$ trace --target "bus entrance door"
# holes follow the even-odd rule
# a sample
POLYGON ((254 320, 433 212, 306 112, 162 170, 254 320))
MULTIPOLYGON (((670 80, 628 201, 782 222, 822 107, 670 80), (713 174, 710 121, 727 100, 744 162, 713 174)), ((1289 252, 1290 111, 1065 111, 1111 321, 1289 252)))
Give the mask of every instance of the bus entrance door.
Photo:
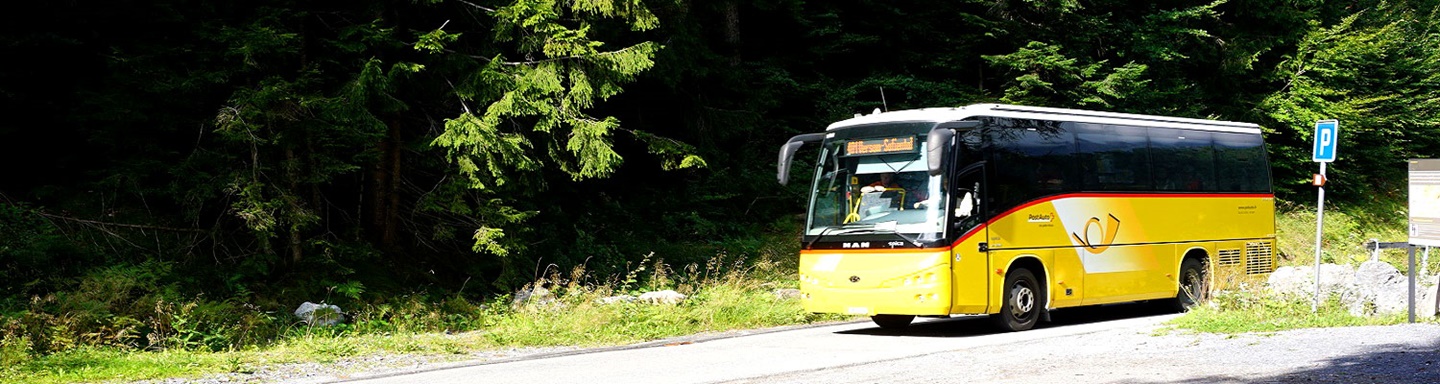
POLYGON ((951 313, 960 314, 980 314, 988 312, 990 289, 989 270, 991 269, 989 252, 982 245, 987 237, 986 227, 981 226, 964 235, 951 250, 952 285, 953 289, 951 313))

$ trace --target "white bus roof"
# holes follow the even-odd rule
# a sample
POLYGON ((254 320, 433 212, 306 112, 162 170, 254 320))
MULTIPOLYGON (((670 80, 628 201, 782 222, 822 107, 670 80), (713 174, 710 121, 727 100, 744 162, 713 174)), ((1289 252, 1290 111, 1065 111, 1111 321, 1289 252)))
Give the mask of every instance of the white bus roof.
POLYGON ((1004 117, 1104 124, 1133 125, 1256 134, 1261 133, 1258 125, 1250 123, 1162 116, 1120 113, 1074 109, 1039 107, 999 104, 975 104, 957 108, 929 108, 877 113, 855 117, 830 124, 825 131, 834 131, 854 126, 893 122, 929 122, 938 123, 963 120, 979 116, 1004 117))

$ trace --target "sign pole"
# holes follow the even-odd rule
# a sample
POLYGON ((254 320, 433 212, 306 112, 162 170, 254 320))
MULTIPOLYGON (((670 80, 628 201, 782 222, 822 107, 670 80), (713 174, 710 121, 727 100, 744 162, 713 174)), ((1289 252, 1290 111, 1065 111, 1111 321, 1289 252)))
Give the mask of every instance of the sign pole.
MULTIPOLYGON (((1317 216, 1317 223, 1315 247, 1315 293, 1312 305, 1312 313, 1318 311, 1321 296, 1320 285, 1321 248, 1323 229, 1324 190, 1323 183, 1318 189, 1317 216)), ((1326 162, 1320 162, 1320 167, 1319 172, 1321 181, 1325 180, 1326 166, 1326 162)))
POLYGON ((1417 274, 1415 258, 1415 245, 1411 244, 1408 247, 1408 269, 1407 273, 1408 277, 1408 294, 1407 298, 1408 304, 1408 323, 1415 323, 1416 315, 1416 284, 1417 274))
POLYGON ((1314 180, 1314 185, 1318 187, 1317 216, 1315 251, 1315 295, 1312 305, 1312 313, 1317 312, 1321 297, 1321 285, 1320 280, 1323 231, 1323 216, 1326 176, 1326 167, 1327 163, 1335 160, 1338 143, 1338 137, 1339 125, 1338 120, 1320 120, 1315 123, 1314 148, 1312 155, 1312 160, 1319 163, 1319 173, 1314 180))

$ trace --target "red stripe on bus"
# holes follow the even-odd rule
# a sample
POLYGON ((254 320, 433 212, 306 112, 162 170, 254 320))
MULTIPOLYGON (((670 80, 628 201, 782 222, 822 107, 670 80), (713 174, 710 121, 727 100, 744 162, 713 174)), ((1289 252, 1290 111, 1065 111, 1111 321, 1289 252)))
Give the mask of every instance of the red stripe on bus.
POLYGON ((1017 211, 1039 204, 1061 199, 1076 198, 1118 197, 1131 198, 1273 198, 1274 194, 1232 194, 1210 193, 1098 193, 1089 192, 1085 193, 1075 193, 1054 195, 1031 201, 1001 213, 984 224, 989 225, 998 219, 1005 217, 1017 211))
POLYGON ((1246 193, 1240 194, 1210 193, 1100 193, 1088 192, 1086 193, 1074 193, 1053 195, 1028 202, 999 214, 968 232, 945 249, 953 248, 963 242, 979 230, 987 227, 1000 219, 1008 216, 1020 210, 1036 205, 1061 199, 1080 198, 1118 197, 1129 198, 1274 198, 1273 194, 1246 193))
POLYGON ((974 235, 1000 219, 1020 210, 1036 205, 1061 199, 1078 198, 1118 197, 1133 198, 1274 198, 1274 194, 1255 194, 1251 193, 1237 194, 1215 193, 1074 193, 1054 195, 1031 201, 1006 211, 978 226, 968 231, 956 241, 947 246, 932 248, 898 249, 836 249, 810 250, 802 249, 799 253, 828 253, 839 251, 850 253, 926 253, 950 250, 967 240, 974 235))

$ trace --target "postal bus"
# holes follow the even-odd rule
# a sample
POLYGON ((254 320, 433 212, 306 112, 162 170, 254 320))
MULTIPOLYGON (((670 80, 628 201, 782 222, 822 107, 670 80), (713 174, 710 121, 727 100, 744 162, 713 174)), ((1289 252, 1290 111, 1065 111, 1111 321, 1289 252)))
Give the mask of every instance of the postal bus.
POLYGON ((1262 278, 1275 269, 1275 218, 1269 166, 1260 127, 1250 123, 997 104, 980 104, 957 108, 935 108, 877 113, 832 123, 824 132, 797 135, 780 147, 777 181, 786 185, 793 157, 805 144, 819 144, 798 266, 803 307, 809 312, 866 315, 882 328, 906 328, 916 316, 943 317, 960 314, 987 314, 1003 330, 1020 331, 1032 328, 1057 308, 1152 300, 1182 311, 1207 297, 1208 291, 1262 278))

